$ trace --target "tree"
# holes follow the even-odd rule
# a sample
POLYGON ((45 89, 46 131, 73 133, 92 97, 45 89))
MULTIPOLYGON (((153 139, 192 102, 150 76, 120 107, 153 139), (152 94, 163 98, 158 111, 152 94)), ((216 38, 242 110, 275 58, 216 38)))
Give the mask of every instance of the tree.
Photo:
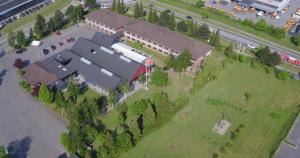
POLYGON ((167 27, 169 23, 169 13, 166 9, 165 11, 161 13, 159 18, 158 23, 160 26, 167 27))
POLYGON ((22 59, 20 58, 16 58, 14 64, 13 64, 15 68, 20 69, 22 69, 24 67, 24 63, 22 59))
POLYGON ((267 24, 266 20, 262 19, 260 20, 256 23, 254 27, 256 27, 254 28, 260 31, 267 31, 268 26, 268 22, 267 24))
POLYGON ((0 158, 9 158, 10 157, 4 146, 0 145, 0 158))
POLYGON ((219 47, 220 45, 220 34, 218 29, 215 33, 214 31, 210 37, 210 41, 209 41, 212 46, 219 47))
POLYGON ((72 15, 74 10, 75 9, 73 5, 70 5, 65 12, 65 13, 66 16, 69 20, 72 15))
POLYGON ((9 30, 7 38, 8 43, 11 48, 15 48, 15 42, 16 38, 14 32, 11 30, 9 30))
POLYGON ((190 53, 188 49, 184 49, 179 55, 176 60, 175 64, 178 66, 175 66, 179 69, 177 70, 182 72, 186 70, 191 64, 192 55, 190 53))
POLYGON ((36 22, 34 26, 34 32, 37 36, 39 39, 40 39, 44 37, 45 21, 44 17, 42 15, 38 14, 36 17, 36 22))
POLYGON ((275 28, 271 30, 271 35, 276 38, 279 39, 284 39, 286 35, 286 31, 285 33, 284 29, 280 28, 275 28))
POLYGON ((125 152, 131 149, 134 145, 132 141, 132 137, 128 132, 125 132, 121 133, 121 134, 117 136, 116 141, 117 150, 120 152, 125 152))
POLYGON ((233 46, 232 42, 228 47, 225 48, 224 54, 229 57, 234 57, 236 54, 233 47, 233 46))
POLYGON ((23 30, 19 30, 21 31, 17 31, 16 39, 18 43, 18 47, 20 48, 24 48, 26 45, 26 38, 24 33, 23 30))
POLYGON ((164 61, 166 66, 170 68, 173 68, 175 63, 175 58, 173 54, 169 54, 168 59, 167 57, 165 61, 164 61))
POLYGON ((55 13, 54 17, 53 18, 53 22, 55 30, 59 29, 63 26, 64 20, 64 15, 60 10, 56 10, 55 13))
POLYGON ((296 35, 292 37, 291 38, 291 42, 297 46, 300 46, 300 35, 296 35))
POLYGON ((155 105, 155 108, 158 116, 161 117, 165 117, 171 110, 172 112, 172 106, 171 101, 170 101, 167 93, 163 92, 156 92, 158 93, 154 93, 152 97, 153 104, 155 105))
POLYGON ((187 23, 183 20, 181 20, 181 21, 177 23, 177 30, 180 32, 187 32, 188 28, 188 27, 187 23))
POLYGON ((127 99, 127 95, 130 91, 131 90, 130 87, 129 82, 125 81, 121 84, 120 89, 124 95, 125 97, 125 101, 127 99))
POLYGON ((187 32, 188 36, 195 37, 196 37, 196 32, 197 24, 192 21, 194 20, 189 20, 187 21, 188 31, 187 32))
POLYGON ((131 111, 137 116, 141 114, 144 114, 146 110, 150 105, 151 107, 151 102, 149 100, 145 99, 140 99, 142 100, 135 101, 130 107, 131 111))
POLYGON ((108 103, 112 105, 115 105, 116 104, 118 100, 117 99, 117 95, 116 91, 112 90, 110 90, 108 96, 108 103))
POLYGON ((198 0, 195 5, 197 8, 201 8, 204 7, 205 1, 203 0, 198 0))
POLYGON ((113 0, 113 2, 111 8, 112 11, 116 11, 116 0, 113 0))
POLYGON ((68 103, 63 93, 64 92, 58 91, 55 96, 56 109, 57 108, 61 108, 62 116, 64 116, 64 109, 66 109, 68 104, 68 103))
POLYGON ((73 103, 76 103, 77 102, 77 98, 80 92, 80 87, 78 85, 77 86, 73 80, 69 80, 68 84, 67 91, 72 99, 73 103))
POLYGON ((121 1, 120 3, 120 0, 118 0, 116 6, 116 11, 120 14, 125 14, 128 10, 129 8, 124 5, 124 1, 122 0, 121 1))
POLYGON ((281 61, 280 57, 277 52, 273 53, 272 53, 270 49, 268 48, 270 47, 266 47, 259 49, 255 54, 259 61, 264 64, 269 66, 273 66, 278 65, 281 61))
POLYGON ((174 14, 171 14, 168 19, 168 28, 173 31, 174 31, 176 27, 176 23, 174 14))
POLYGON ((140 12, 140 8, 138 7, 140 7, 138 2, 137 1, 134 5, 134 18, 139 18, 140 17, 140 13, 138 12, 140 12))
POLYGON ((53 18, 51 17, 49 20, 48 25, 47 23, 47 27, 48 31, 53 32, 56 30, 53 18))
POLYGON ((163 72, 158 68, 157 67, 153 73, 152 72, 151 79, 151 84, 155 85, 159 87, 166 86, 168 82, 168 74, 164 72, 163 72))
POLYGON ((32 28, 30 28, 29 33, 28 41, 30 41, 29 44, 34 38, 34 34, 32 28))
POLYGON ((199 28, 198 26, 195 33, 197 37, 203 40, 208 40, 210 36, 210 32, 209 28, 207 24, 205 24, 201 25, 199 28))
POLYGON ((47 104, 51 103, 53 100, 53 92, 51 92, 47 86, 43 84, 40 86, 39 92, 39 96, 38 98, 43 102, 47 104))

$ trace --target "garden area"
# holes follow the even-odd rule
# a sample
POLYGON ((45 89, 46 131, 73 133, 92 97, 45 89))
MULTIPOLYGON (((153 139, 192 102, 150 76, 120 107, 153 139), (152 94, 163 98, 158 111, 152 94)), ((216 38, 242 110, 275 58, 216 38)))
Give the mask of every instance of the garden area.
POLYGON ((248 157, 270 157, 277 148, 280 142, 284 136, 298 110, 300 91, 298 87, 299 83, 293 80, 283 81, 275 78, 273 72, 267 73, 262 69, 256 69, 252 68, 250 63, 246 63, 232 62, 225 65, 224 69, 220 73, 217 78, 192 93, 186 93, 189 103, 179 112, 163 127, 146 136, 138 143, 136 147, 121 156, 122 157, 186 157, 219 157, 248 157), (228 130, 223 136, 219 135, 212 131, 215 124, 222 119, 226 119, 231 125, 228 130))

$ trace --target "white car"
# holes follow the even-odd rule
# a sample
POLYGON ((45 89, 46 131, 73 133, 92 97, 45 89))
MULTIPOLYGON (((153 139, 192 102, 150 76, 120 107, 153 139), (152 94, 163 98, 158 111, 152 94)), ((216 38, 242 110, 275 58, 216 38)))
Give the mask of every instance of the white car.
POLYGON ((250 42, 247 46, 252 49, 255 49, 257 47, 253 44, 251 43, 250 42))
POLYGON ((43 43, 41 41, 37 41, 35 40, 31 42, 32 47, 33 46, 37 46, 38 47, 43 43))

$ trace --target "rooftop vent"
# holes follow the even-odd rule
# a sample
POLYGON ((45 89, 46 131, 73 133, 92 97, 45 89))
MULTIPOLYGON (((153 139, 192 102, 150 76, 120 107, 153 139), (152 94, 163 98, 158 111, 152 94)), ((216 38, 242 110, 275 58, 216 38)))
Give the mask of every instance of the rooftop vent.
POLYGON ((105 74, 106 74, 106 75, 111 77, 113 74, 113 73, 103 68, 101 68, 101 72, 105 74))
POLYGON ((92 64, 90 63, 92 62, 88 60, 83 57, 81 57, 80 60, 81 61, 88 65, 92 64))
POLYGON ((124 61, 130 63, 132 61, 130 59, 124 56, 120 56, 119 58, 124 61))
POLYGON ((64 65, 64 66, 68 64, 71 60, 71 57, 70 59, 66 59, 61 56, 62 55, 57 55, 54 60, 60 64, 64 65))
POLYGON ((102 46, 101 45, 100 49, 107 53, 112 54, 114 54, 114 51, 111 50, 102 46))
POLYGON ((96 54, 96 51, 93 49, 90 50, 91 53, 96 54))

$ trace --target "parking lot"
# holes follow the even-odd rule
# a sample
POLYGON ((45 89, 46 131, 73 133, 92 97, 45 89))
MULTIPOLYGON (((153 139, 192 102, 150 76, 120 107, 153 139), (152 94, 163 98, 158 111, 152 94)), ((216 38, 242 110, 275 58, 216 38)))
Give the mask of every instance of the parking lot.
POLYGON ((67 43, 65 39, 72 37, 76 39, 80 36, 82 37, 91 38, 94 32, 82 23, 79 27, 74 27, 61 31, 61 35, 51 35, 43 40, 43 44, 39 47, 29 46, 26 52, 19 54, 7 54, 0 56, 0 109, 0 144, 10 148, 10 150, 14 153, 12 157, 25 158, 25 157, 32 158, 52 158, 57 157, 65 152, 59 141, 62 132, 66 131, 66 124, 44 105, 35 98, 21 89, 18 84, 20 77, 16 74, 16 70, 13 66, 15 58, 20 58, 31 63, 41 60, 54 54, 66 48, 70 48, 74 42, 67 43), (63 46, 57 46, 56 51, 50 51, 48 55, 43 55, 42 49, 49 49, 50 45, 58 45, 58 42, 64 42, 63 46))
POLYGON ((290 143, 282 142, 277 153, 276 158, 299 158, 300 152, 300 119, 298 118, 295 123, 287 138, 287 141, 290 143))
MULTIPOLYGON (((261 16, 257 16, 257 11, 253 13, 249 13, 249 12, 242 14, 244 13, 234 13, 234 16, 240 19, 250 19, 255 22, 261 19, 265 19, 268 23, 273 25, 274 26, 278 27, 282 27, 291 16, 293 14, 296 12, 297 8, 300 8, 300 4, 299 0, 290 0, 290 8, 289 6, 287 12, 281 14, 279 19, 272 19, 270 15, 266 16, 266 15, 261 16)), ((206 4, 207 6, 211 6, 218 9, 223 10, 229 13, 231 13, 233 9, 233 7, 237 5, 237 3, 235 2, 228 3, 227 5, 220 4, 216 3, 216 0, 206 0, 206 4)))
POLYGON ((33 60, 31 61, 34 61, 38 59, 40 60, 50 56, 59 52, 65 49, 71 48, 72 46, 78 38, 79 37, 91 38, 92 37, 94 33, 88 26, 84 24, 81 24, 76 27, 72 26, 72 27, 63 31, 60 31, 60 35, 54 33, 49 37, 46 38, 42 40, 42 44, 39 46, 31 46, 27 47, 27 51, 25 52, 24 53, 24 57, 31 56, 28 58, 33 60), (45 54, 44 56, 43 49, 47 49, 49 52, 46 56, 45 54), (67 42, 67 39, 71 39, 69 38, 73 38, 76 40, 71 42, 67 42), (56 47, 54 51, 51 49, 51 45, 56 47), (62 43, 62 45, 59 44, 62 43))

